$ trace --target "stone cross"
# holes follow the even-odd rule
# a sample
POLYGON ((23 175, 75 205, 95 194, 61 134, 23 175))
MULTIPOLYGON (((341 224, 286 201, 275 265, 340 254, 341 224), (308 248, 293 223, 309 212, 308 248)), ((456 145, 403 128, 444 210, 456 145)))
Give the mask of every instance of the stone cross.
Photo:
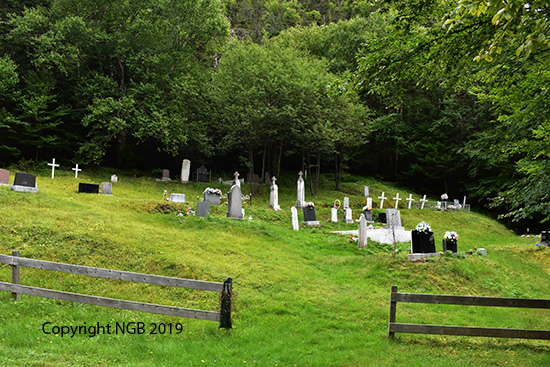
POLYGON ((52 163, 48 163, 47 165, 52 167, 52 174, 51 178, 54 179, 54 175, 55 167, 60 167, 58 166, 60 165, 55 163, 55 158, 53 158, 52 163))
POLYGON ((421 209, 423 209, 425 205, 425 203, 429 200, 426 200, 426 194, 425 196, 424 194, 423 199, 419 200, 422 202, 421 207, 421 209))
MULTIPOLYGON (((75 178, 78 178, 78 172, 83 171, 77 167, 79 167, 79 166, 77 163, 75 168, 73 168, 71 169, 75 171, 75 178)), ((52 174, 53 176, 53 173, 52 174)))
POLYGON ((297 182, 297 196, 296 207, 301 208, 305 207, 305 185, 302 175, 303 177, 303 173, 301 170, 299 173, 299 178, 297 182))
POLYGON ((399 208, 398 207, 398 202, 403 199, 399 197, 399 192, 398 194, 397 192, 396 197, 392 198, 395 200, 395 209, 399 208))
POLYGON ((367 247, 367 221, 364 215, 362 214, 361 214, 359 219, 358 236, 358 246, 359 248, 363 248, 367 247))
POLYGON ((466 196, 464 196, 463 203, 463 207, 467 206, 466 205, 466 196))
POLYGON ((383 209, 383 204, 385 199, 386 199, 388 198, 384 196, 384 192, 383 191, 381 197, 377 197, 380 199, 381 199, 380 205, 380 209, 383 209))
POLYGON ((411 209, 412 202, 415 201, 412 197, 412 193, 411 195, 410 193, 409 198, 405 199, 408 201, 408 209, 411 209))
POLYGON ((281 209, 278 203, 278 187, 275 183, 277 179, 274 175, 271 180, 272 180, 272 184, 270 188, 270 203, 269 207, 277 211, 281 210, 281 209))
POLYGON ((236 186, 241 187, 239 178, 237 177, 239 177, 239 173, 236 171, 234 174, 235 179, 234 180, 233 185, 238 185, 236 186))

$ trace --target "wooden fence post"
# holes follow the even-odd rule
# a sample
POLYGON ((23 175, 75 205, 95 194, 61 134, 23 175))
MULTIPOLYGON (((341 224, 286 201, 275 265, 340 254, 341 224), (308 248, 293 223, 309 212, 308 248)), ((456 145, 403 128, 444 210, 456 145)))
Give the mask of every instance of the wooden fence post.
POLYGON ((389 339, 394 337, 394 333, 391 328, 393 323, 395 323, 396 319, 396 309, 397 303, 395 300, 395 296, 397 292, 397 286, 391 286, 390 308, 389 318, 388 331, 388 335, 389 339))
POLYGON ((221 296, 220 324, 218 328, 224 328, 228 329, 232 328, 231 315, 232 288, 232 277, 227 277, 223 285, 221 296))
MULTIPOLYGON (((18 285, 20 280, 19 267, 19 265, 11 265, 12 271, 12 284, 14 284, 18 285)), ((12 250, 12 256, 15 257, 19 257, 20 253, 19 250, 12 250)), ((19 299, 19 294, 15 292, 12 292, 13 300, 18 301, 19 299)))

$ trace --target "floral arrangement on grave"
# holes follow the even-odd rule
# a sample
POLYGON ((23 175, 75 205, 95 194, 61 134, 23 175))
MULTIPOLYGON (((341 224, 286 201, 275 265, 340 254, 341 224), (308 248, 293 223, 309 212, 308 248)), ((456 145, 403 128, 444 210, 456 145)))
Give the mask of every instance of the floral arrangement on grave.
POLYGON ((186 211, 187 216, 195 215, 195 211, 190 207, 188 208, 187 209, 187 213, 186 211))
POLYGON ((458 238, 459 237, 457 233, 453 231, 446 231, 444 235, 444 239, 445 239, 452 242, 456 242, 458 238))
POLYGON ((416 231, 421 232, 427 233, 431 231, 431 228, 429 224, 423 221, 419 223, 418 223, 415 229, 416 231))
POLYGON ((448 195, 445 193, 441 195, 441 199, 444 200, 448 200, 448 195))
POLYGON ((222 195, 222 191, 219 189, 211 188, 209 187, 205 189, 203 193, 210 194, 222 195))
POLYGON ((356 242, 358 241, 358 237, 350 237, 349 240, 350 243, 356 242))
POLYGON ((365 211, 371 211, 374 209, 370 206, 364 205, 366 206, 363 206, 362 210, 365 211))
POLYGON ((314 203, 312 202, 308 202, 307 201, 306 206, 310 208, 314 208, 314 203))

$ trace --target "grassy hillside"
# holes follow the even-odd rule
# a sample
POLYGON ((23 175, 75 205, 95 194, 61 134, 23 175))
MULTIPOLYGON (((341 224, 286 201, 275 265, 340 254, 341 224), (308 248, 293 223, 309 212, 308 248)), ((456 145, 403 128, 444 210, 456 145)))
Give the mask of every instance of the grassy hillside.
MULTIPOLYGON (((399 244, 400 253, 392 258, 391 246, 369 243, 367 250, 360 250, 344 236, 329 231, 357 229, 355 224, 327 223, 334 200, 349 196, 355 219, 363 202, 362 185, 369 185, 372 197, 399 192, 403 198, 410 192, 369 178, 347 177, 342 192, 332 191, 333 184, 324 176, 319 196, 305 198, 315 202, 322 228, 302 228, 299 232, 291 231, 290 208, 295 203, 296 177, 283 177, 279 181, 281 213, 268 210, 269 190, 244 205, 247 221, 225 219, 226 200, 207 219, 176 215, 195 205, 207 184, 158 182, 148 177, 119 174, 119 182, 113 185, 113 196, 77 194, 78 182, 108 182, 111 172, 81 173, 77 179, 69 172, 58 171, 53 181, 46 172, 38 177, 39 194, 16 193, 0 186, 0 253, 7 254, 17 248, 24 257, 129 271, 221 282, 228 276, 233 276, 235 296, 234 328, 230 331, 219 330, 216 322, 176 318, 23 296, 15 303, 7 292, 0 293, 0 361, 6 366, 242 366, 250 365, 273 366, 502 366, 550 366, 550 341, 474 338, 399 334, 393 341, 387 338, 390 285, 406 292, 537 298, 550 298, 550 249, 537 247, 535 238, 520 238, 495 221, 476 213, 401 210, 403 225, 410 230, 422 219, 432 226, 440 250, 443 233, 449 229, 459 233, 459 252, 476 247, 486 247, 489 256, 443 257, 420 264, 406 261, 407 244, 399 244), (123 322, 145 322, 146 335, 61 336, 44 334, 42 324, 59 325, 90 325, 123 322), (153 323, 181 323, 180 334, 149 335, 153 323), (188 204, 170 204, 162 201, 162 191, 186 193, 188 204)), ((137 284, 23 268, 21 284, 108 297, 217 311, 219 302, 217 294, 137 284)), ((397 321, 454 325, 550 329, 550 311, 402 304, 398 306, 397 321)), ((11 281, 9 266, 1 265, 0 280, 11 281)), ((211 185, 228 192, 229 186, 211 185)))

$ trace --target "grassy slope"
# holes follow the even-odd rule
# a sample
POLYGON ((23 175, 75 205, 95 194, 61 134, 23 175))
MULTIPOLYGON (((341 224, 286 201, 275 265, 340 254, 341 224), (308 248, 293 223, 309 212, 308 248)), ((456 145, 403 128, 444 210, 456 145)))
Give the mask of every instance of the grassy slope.
MULTIPOLYGON (((77 182, 106 182, 110 175, 98 173, 91 177, 82 173, 77 181, 68 173, 58 172, 54 181, 45 175, 38 177, 39 194, 16 193, 0 187, 0 253, 9 254, 15 248, 25 257, 131 271, 222 282, 226 276, 234 277, 235 300, 234 329, 229 332, 217 329, 217 323, 132 312, 22 296, 21 302, 13 302, 7 293, 0 294, 0 359, 5 365, 54 366, 90 365, 181 366, 216 365, 311 366, 404 365, 411 366, 516 365, 535 366, 550 365, 549 341, 400 335, 393 342, 387 339, 390 285, 396 285, 404 292, 550 298, 550 249, 536 250, 535 239, 520 238, 492 220, 478 214, 401 210, 403 225, 409 229, 422 219, 431 224, 437 239, 448 229, 459 232, 459 252, 476 246, 488 249, 489 257, 445 258, 418 264, 407 262, 404 250, 394 259, 386 246, 369 243, 369 250, 359 250, 344 236, 327 233, 333 230, 355 229, 356 225, 326 222, 334 199, 348 195, 353 209, 362 205, 362 185, 369 185, 372 196, 407 192, 375 180, 349 177, 341 193, 333 191, 328 181, 314 200, 323 229, 290 230, 290 207, 296 199, 294 177, 279 180, 281 212, 268 211, 268 193, 245 204, 246 216, 252 215, 252 222, 225 219, 226 204, 213 208, 214 215, 204 219, 157 212, 163 190, 185 193, 193 208, 206 185, 156 182, 146 178, 121 177, 110 197, 76 193, 77 182), (183 323, 183 333, 175 335, 110 335, 63 337, 43 334, 42 324, 49 321, 57 325, 89 325, 122 322, 145 322, 149 333, 152 323, 183 323)), ((219 308, 217 294, 150 286, 26 269, 22 269, 22 284, 102 296, 212 310, 219 308)), ((550 311, 419 305, 398 305, 397 321, 457 325, 550 329, 550 311)), ((0 266, 0 280, 10 281, 10 269, 4 265, 0 266)))

